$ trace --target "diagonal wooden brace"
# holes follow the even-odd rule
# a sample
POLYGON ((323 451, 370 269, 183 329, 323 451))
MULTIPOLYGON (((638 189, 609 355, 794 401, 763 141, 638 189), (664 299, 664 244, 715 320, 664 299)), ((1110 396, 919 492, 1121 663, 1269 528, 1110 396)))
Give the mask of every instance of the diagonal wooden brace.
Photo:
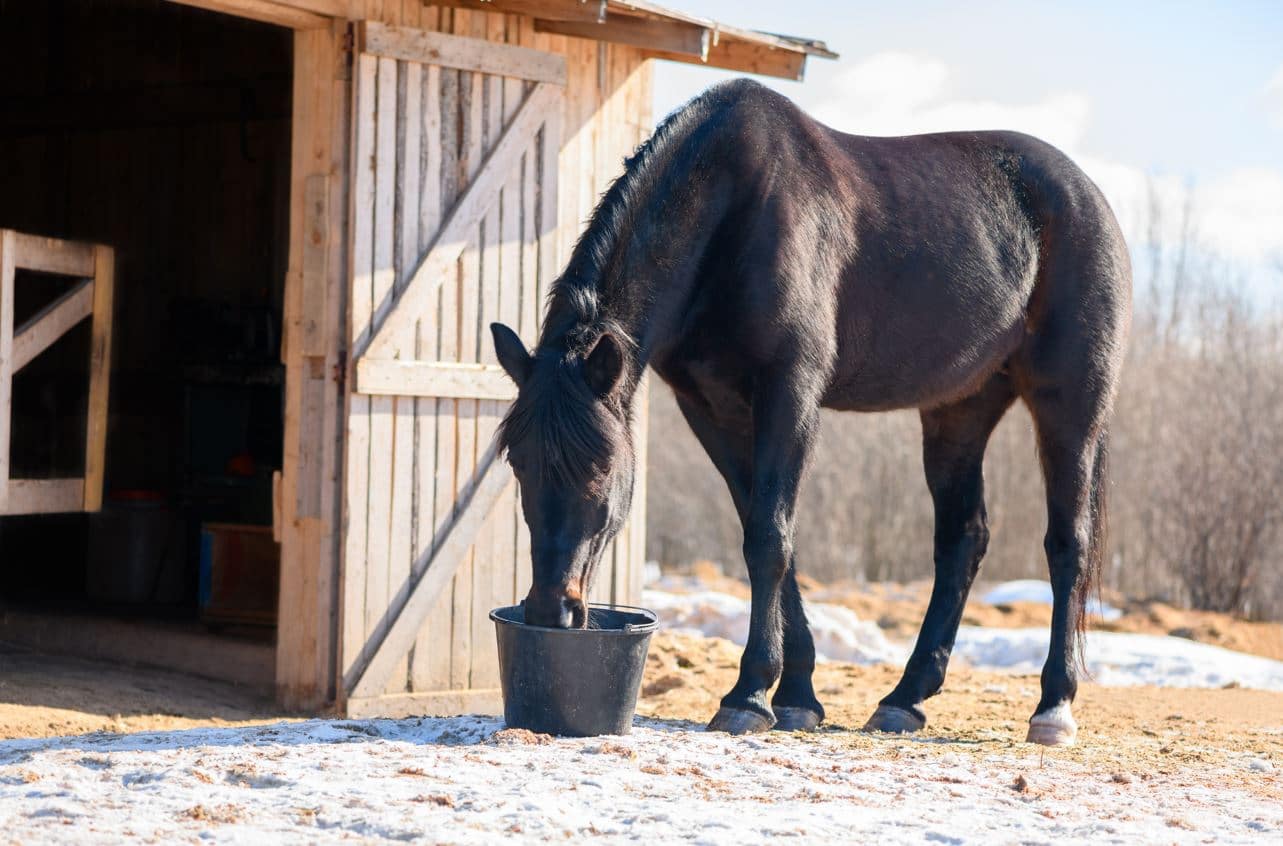
POLYGON ((483 163, 476 177, 467 187, 450 212, 434 241, 399 296, 392 294, 377 308, 373 323, 377 328, 365 349, 355 351, 353 358, 402 359, 402 344, 409 351, 413 345, 415 325, 421 315, 426 314, 439 286, 453 269, 472 238, 481 219, 498 200, 500 190, 525 151, 531 147, 550 112, 560 108, 561 89, 551 83, 539 83, 530 91, 483 163))
POLYGON ((377 696, 383 692, 398 662, 407 654, 427 616, 441 593, 449 584, 488 515, 514 478, 510 467, 498 454, 497 444, 493 444, 479 463, 480 468, 469 490, 460 495, 461 506, 453 520, 440 531, 424 556, 431 556, 424 567, 417 566, 413 569, 421 573, 402 605, 387 611, 392 623, 381 636, 375 635, 367 646, 369 659, 354 665, 344 687, 352 698, 377 696))

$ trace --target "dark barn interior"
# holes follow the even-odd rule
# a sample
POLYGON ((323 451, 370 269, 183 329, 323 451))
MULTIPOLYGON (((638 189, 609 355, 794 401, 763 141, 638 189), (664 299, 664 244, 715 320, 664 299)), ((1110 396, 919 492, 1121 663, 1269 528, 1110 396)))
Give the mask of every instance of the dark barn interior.
MULTIPOLYGON (((271 539, 273 474, 281 468, 283 377, 280 338, 288 243, 292 34, 284 29, 154 0, 0 0, 0 229, 109 245, 115 249, 115 307, 103 509, 99 513, 0 517, 0 611, 157 620, 192 627, 198 619, 269 641, 275 614, 275 545, 271 539), (219 575, 220 555, 234 570, 219 575)), ((11 458, 14 477, 45 478, 81 473, 84 460, 87 324, 81 324, 14 377, 11 458)), ((21 324, 64 290, 69 279, 18 271, 15 281, 15 324, 21 324)))

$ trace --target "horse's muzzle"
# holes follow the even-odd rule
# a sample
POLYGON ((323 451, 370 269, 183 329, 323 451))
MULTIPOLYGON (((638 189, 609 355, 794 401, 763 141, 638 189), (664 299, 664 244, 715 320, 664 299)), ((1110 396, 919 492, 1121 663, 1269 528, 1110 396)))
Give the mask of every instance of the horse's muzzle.
POLYGON ((540 590, 532 588, 524 603, 526 624, 557 628, 587 628, 587 608, 582 598, 572 592, 560 589, 540 590))

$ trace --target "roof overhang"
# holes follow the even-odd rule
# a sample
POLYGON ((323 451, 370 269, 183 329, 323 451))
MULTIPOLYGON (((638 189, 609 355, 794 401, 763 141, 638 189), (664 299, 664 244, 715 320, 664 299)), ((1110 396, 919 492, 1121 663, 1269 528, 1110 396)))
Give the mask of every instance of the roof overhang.
MULTIPOLYGON (((629 45, 639 48, 648 57, 796 80, 803 79, 807 57, 838 58, 823 42, 739 28, 680 12, 643 0, 430 0, 423 0, 426 7, 431 5, 525 15, 534 18, 537 31, 629 45)), ((301 29, 324 26, 336 19, 360 20, 366 17, 366 0, 171 0, 177 2, 301 29)))

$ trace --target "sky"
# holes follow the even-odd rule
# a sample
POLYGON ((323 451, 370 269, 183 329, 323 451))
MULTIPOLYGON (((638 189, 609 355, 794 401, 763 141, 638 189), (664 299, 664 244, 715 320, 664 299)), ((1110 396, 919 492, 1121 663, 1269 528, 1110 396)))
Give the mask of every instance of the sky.
MULTIPOLYGON (((1190 201, 1199 251, 1219 258, 1257 294, 1274 301, 1283 293, 1283 3, 1279 0, 1073 2, 862 2, 811 0, 668 0, 675 8, 737 26, 821 39, 842 56, 838 61, 810 58, 804 83, 763 79, 824 122, 843 131, 873 135, 972 129, 1018 129, 1041 137, 1069 153, 1106 192, 1134 251, 1143 249, 1151 190, 1164 214, 1166 237, 1174 239, 1183 207, 1190 201)), ((713 83, 739 74, 661 61, 654 72, 656 119, 713 83)))

